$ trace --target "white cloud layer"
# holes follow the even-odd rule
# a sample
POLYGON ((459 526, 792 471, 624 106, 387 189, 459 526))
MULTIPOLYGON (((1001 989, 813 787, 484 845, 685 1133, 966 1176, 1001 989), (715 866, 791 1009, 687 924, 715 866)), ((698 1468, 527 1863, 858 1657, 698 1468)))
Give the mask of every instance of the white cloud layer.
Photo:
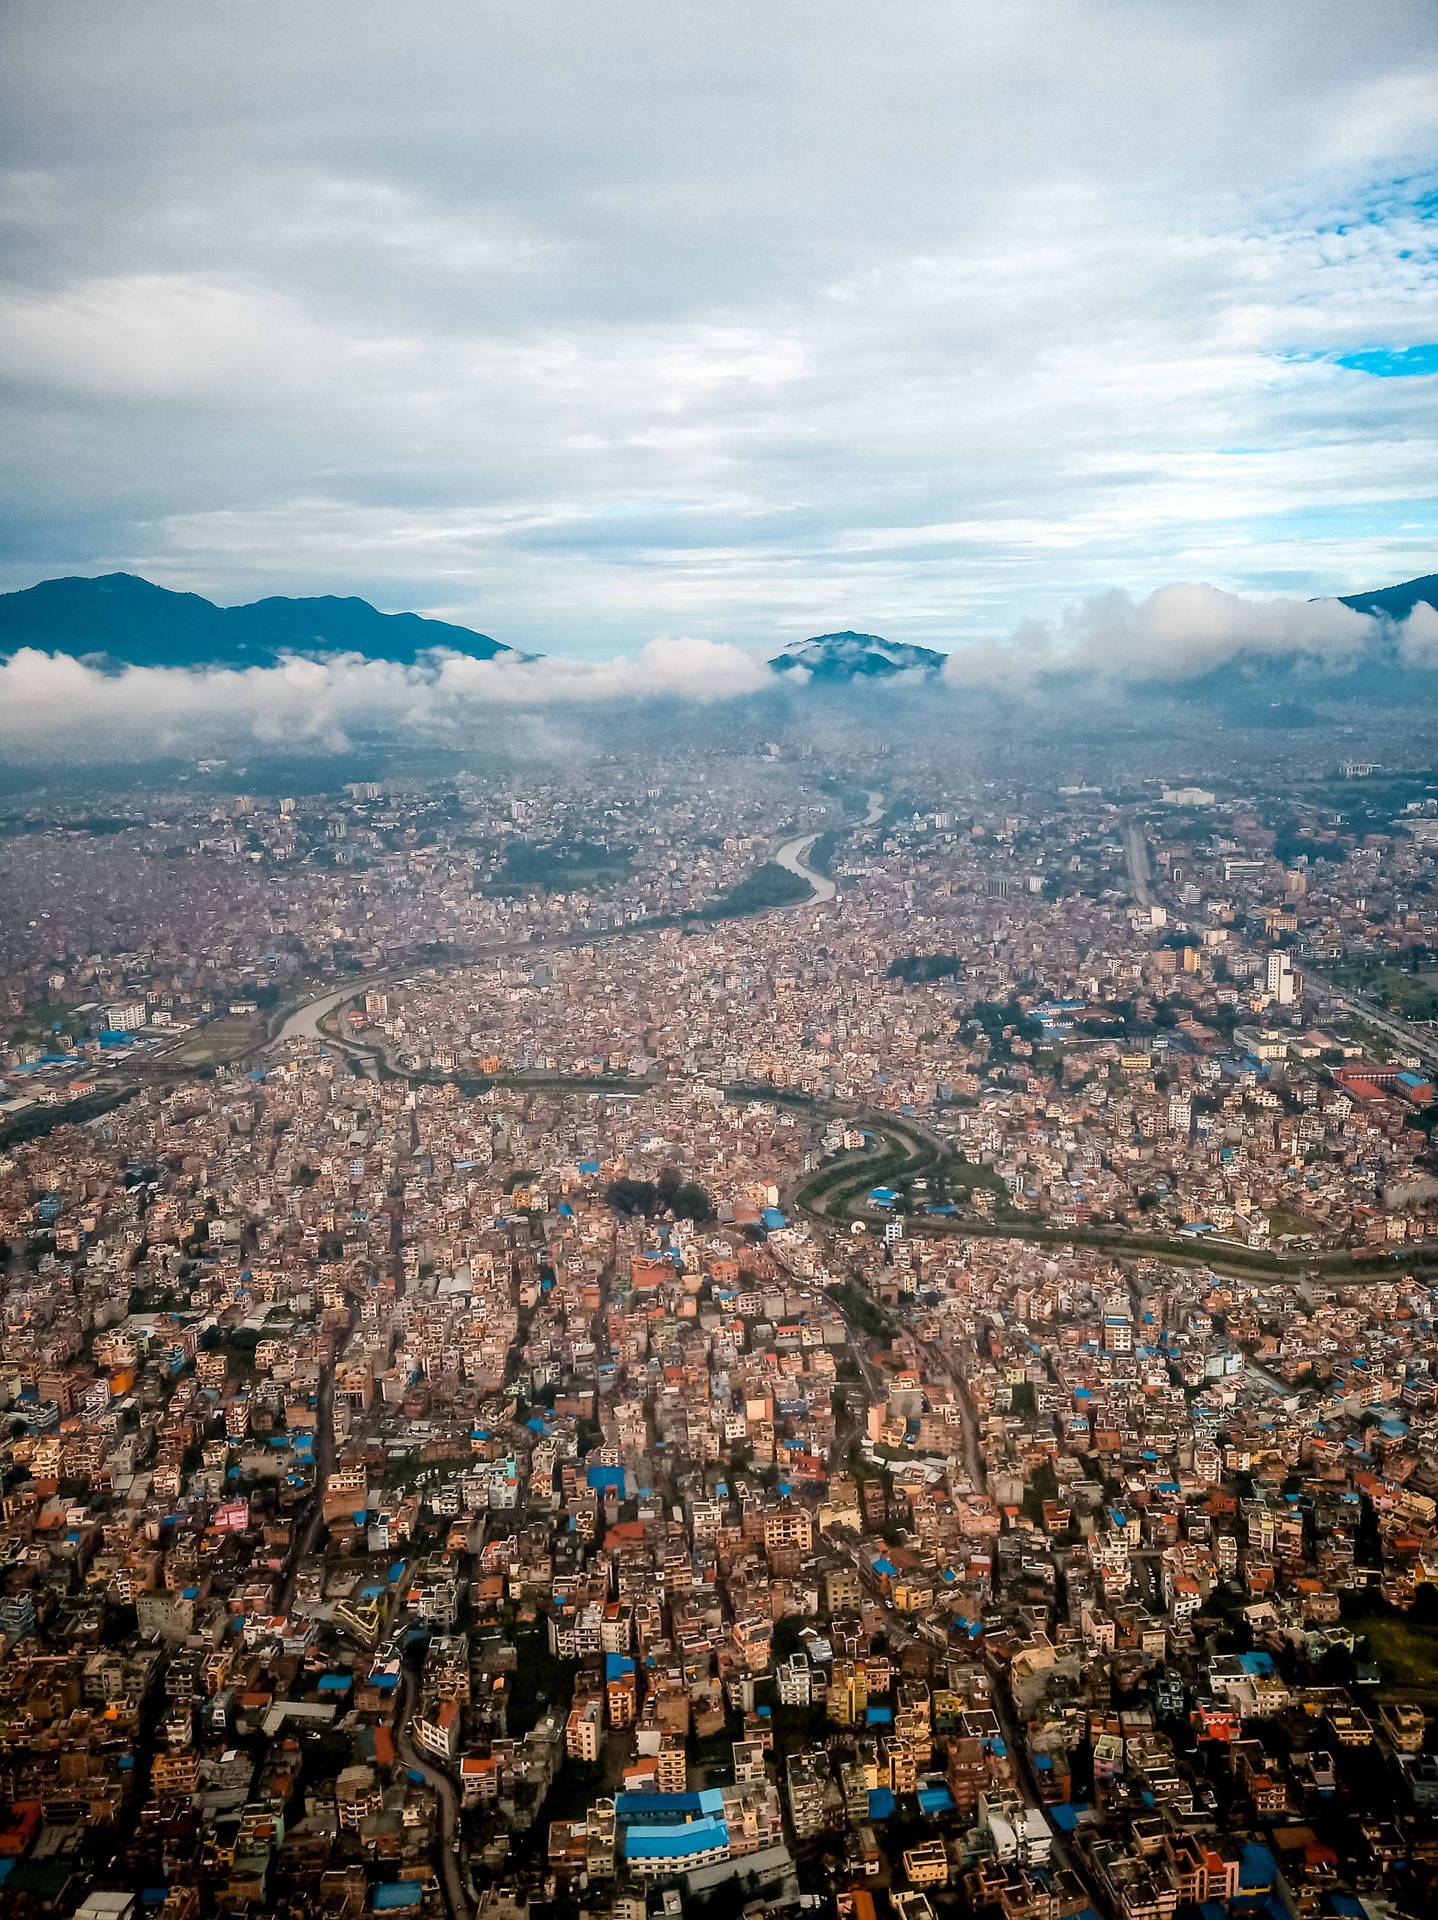
MULTIPOLYGON (((1206 585, 1173 583, 1139 600, 1117 589, 1092 598, 1051 624, 1033 620, 1022 623, 1006 645, 956 649, 945 663, 944 676, 952 686, 1023 687, 1059 672, 1076 672, 1118 684, 1186 681, 1234 662, 1288 661, 1308 663, 1318 669, 1341 670, 1383 641, 1386 623, 1331 599, 1305 602, 1282 598, 1246 598, 1206 585)), ((1401 655, 1407 664, 1438 664, 1438 614, 1423 604, 1399 627, 1401 655)))
POLYGON ((295 656, 272 668, 229 669, 133 668, 108 673, 70 656, 25 648, 0 664, 0 754, 28 760, 66 743, 83 758, 196 752, 210 742, 248 738, 261 745, 342 748, 357 729, 461 740, 464 728, 497 708, 504 711, 664 699, 709 703, 772 687, 776 678, 761 659, 731 646, 699 639, 660 637, 649 642, 637 657, 605 661, 437 656, 432 664, 411 668, 350 655, 322 661, 295 656))
MULTIPOLYGON (((1119 581, 1141 597, 1185 577, 1256 595, 1350 592, 1433 570, 1438 558, 1438 379, 1382 379, 1340 364, 1344 353, 1438 341, 1438 13, 1429 0, 1274 0, 1260 10, 1233 0, 1009 0, 1002 8, 839 0, 824 6, 617 4, 255 0, 241 10, 177 0, 13 0, 0 14, 8 111, 0 122, 1 585, 121 568, 233 602, 269 592, 343 592, 464 621, 531 651, 625 652, 658 628, 759 648, 846 626, 945 647, 1002 639, 1030 611, 1057 633, 1066 605, 1119 581)), ((1144 643, 1126 615, 1094 619, 1117 650, 1144 643)), ((1194 620, 1165 608, 1151 617, 1182 651, 1194 620)))
MULTIPOLYGON (((247 740, 273 747, 343 748, 357 732, 464 744, 496 709, 517 726, 542 711, 669 701, 707 705, 755 694, 801 692, 811 677, 802 667, 777 675, 762 656, 730 644, 683 636, 654 638, 635 656, 604 660, 506 655, 487 660, 437 652, 413 668, 347 654, 323 660, 294 656, 271 668, 131 668, 110 672, 72 656, 25 649, 0 662, 0 755, 27 760, 63 749, 87 758, 195 753, 223 741, 247 740)), ((1058 676, 1076 673, 1114 689, 1183 683, 1229 664, 1287 663, 1324 675, 1380 655, 1406 667, 1438 670, 1438 612, 1421 602, 1401 623, 1358 612, 1335 601, 1245 598, 1206 585, 1172 584, 1141 599, 1113 590, 1068 610, 1057 622, 1023 621, 1005 640, 957 648, 944 661, 940 683, 951 692, 1039 693, 1058 676)), ((856 686, 855 700, 891 702, 917 690, 932 698, 935 682, 917 670, 856 686)))

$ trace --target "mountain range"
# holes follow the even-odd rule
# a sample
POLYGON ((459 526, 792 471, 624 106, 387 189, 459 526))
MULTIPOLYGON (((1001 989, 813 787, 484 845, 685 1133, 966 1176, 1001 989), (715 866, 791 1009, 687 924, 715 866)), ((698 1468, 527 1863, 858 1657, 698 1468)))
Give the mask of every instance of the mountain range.
POLYGON ((444 649, 482 660, 513 651, 487 635, 410 613, 384 614, 358 597, 268 598, 243 606, 220 607, 196 594, 170 591, 131 574, 118 573, 96 578, 66 577, 0 596, 0 658, 24 647, 98 659, 102 665, 173 668, 273 666, 286 654, 328 655, 350 653, 410 666, 431 650, 444 649))
POLYGON ((1438 608, 1438 575, 1429 575, 1390 587, 1340 598, 1343 604, 1363 613, 1380 614, 1394 620, 1405 619, 1420 602, 1438 608))
MULTIPOLYGON (((442 650, 486 661, 500 655, 527 658, 482 632, 409 613, 385 614, 358 597, 267 598, 245 605, 223 608, 196 594, 172 591, 125 572, 93 578, 63 577, 0 596, 0 660, 24 647, 81 657, 111 671, 132 668, 272 667, 287 655, 328 656, 350 654, 411 666, 442 650)), ((1294 701, 1328 696, 1400 704, 1412 697, 1432 698, 1434 674, 1403 665, 1390 627, 1361 658, 1322 673, 1291 655, 1258 662, 1235 661, 1181 685, 1184 699, 1246 711, 1267 700, 1276 715, 1294 701)), ((767 661, 778 676, 802 671, 806 685, 839 686, 907 675, 937 676, 948 657, 941 651, 846 630, 792 644, 767 661)), ((1422 603, 1438 608, 1437 574, 1341 599, 1344 606, 1396 622, 1422 603)))

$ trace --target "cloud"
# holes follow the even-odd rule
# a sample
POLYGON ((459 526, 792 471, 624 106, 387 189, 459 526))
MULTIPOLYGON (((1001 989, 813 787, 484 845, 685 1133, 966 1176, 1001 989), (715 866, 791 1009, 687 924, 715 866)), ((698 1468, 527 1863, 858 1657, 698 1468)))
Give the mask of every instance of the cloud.
POLYGON ((1419 601, 1399 628, 1399 656, 1405 666, 1438 670, 1438 609, 1419 601))
POLYGON ((457 655, 446 657, 438 673, 437 690, 442 699, 468 698, 525 705, 555 702, 587 702, 668 697, 706 703, 773 688, 776 677, 763 660, 733 645, 683 637, 659 637, 648 642, 637 657, 597 662, 558 658, 519 662, 502 655, 484 662, 457 655))
MULTIPOLYGON (((1109 591, 1071 609, 1057 623, 1025 622, 1005 645, 961 649, 951 654, 943 669, 946 680, 955 687, 980 685, 1016 689, 1058 672, 1075 672, 1121 684, 1188 681, 1231 663, 1287 660, 1340 671, 1382 640, 1386 623, 1334 600, 1300 601, 1283 598, 1244 598, 1209 585, 1171 584, 1139 600, 1122 591, 1109 591)), ((1414 639, 1423 644, 1428 625, 1421 622, 1414 639)), ((1438 619, 1435 615, 1435 651, 1438 647, 1438 619)), ((1402 630, 1406 647, 1411 622, 1402 630)))
MULTIPOLYGON (((356 735, 377 733, 462 744, 485 717, 503 711, 507 740, 521 742, 548 724, 541 716, 664 700, 704 706, 768 692, 792 695, 812 678, 802 667, 777 675, 754 650, 697 637, 661 635, 636 654, 600 660, 501 654, 487 661, 437 650, 413 668, 348 654, 322 660, 296 656, 268 668, 129 668, 116 672, 71 656, 24 648, 0 663, 0 755, 28 761, 63 750, 81 759, 183 754, 243 738, 270 747, 340 750, 356 735)), ((1023 620, 1005 640, 959 647, 946 656, 940 681, 957 694, 980 689, 1015 694, 1039 692, 1056 675, 1076 673, 1113 687, 1189 681, 1230 663, 1285 660, 1339 672, 1373 649, 1390 646, 1405 666, 1438 670, 1438 611, 1420 602, 1402 623, 1360 613, 1337 602, 1242 597, 1206 585, 1172 584, 1139 599, 1111 590, 1065 612, 1057 621, 1023 620)), ((864 684, 854 697, 888 704, 934 689, 929 675, 915 671, 864 684)))
POLYGON ((340 749, 361 729, 454 739, 496 707, 522 714, 554 707, 669 700, 708 704, 774 687, 777 678, 762 660, 735 647, 699 639, 662 637, 651 640, 637 656, 600 662, 499 656, 486 662, 455 654, 439 654, 413 668, 349 655, 323 661, 293 657, 272 668, 241 669, 128 668, 111 673, 66 655, 24 648, 0 664, 0 755, 33 760, 65 743, 82 758, 192 753, 197 745, 244 736, 267 746, 340 749))

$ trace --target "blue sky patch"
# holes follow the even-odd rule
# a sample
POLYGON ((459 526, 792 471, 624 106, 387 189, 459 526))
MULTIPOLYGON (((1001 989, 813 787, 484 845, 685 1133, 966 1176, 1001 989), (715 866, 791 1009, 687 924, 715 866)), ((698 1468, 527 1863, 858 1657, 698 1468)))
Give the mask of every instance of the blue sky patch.
POLYGON ((1438 343, 1427 343, 1399 349, 1385 348, 1371 348, 1337 356, 1337 364, 1349 369, 1382 378, 1423 376, 1438 373, 1438 343))

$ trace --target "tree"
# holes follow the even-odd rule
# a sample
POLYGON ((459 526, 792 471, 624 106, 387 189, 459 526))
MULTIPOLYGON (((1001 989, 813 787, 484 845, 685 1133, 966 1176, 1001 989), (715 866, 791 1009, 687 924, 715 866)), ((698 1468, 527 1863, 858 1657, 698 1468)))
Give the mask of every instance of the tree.
POLYGON ((1326 1649, 1318 1664, 1317 1675, 1320 1684, 1331 1687, 1346 1687, 1352 1685, 1356 1678, 1356 1664, 1351 1653, 1344 1645, 1333 1645, 1326 1649))
POLYGON ((683 1182, 680 1170, 671 1164, 666 1164, 660 1168, 655 1183, 655 1191, 658 1204, 663 1208, 670 1207, 683 1182))
POLYGON ((1438 1624, 1438 1588, 1430 1581, 1425 1580, 1416 1587, 1413 1598, 1412 1617, 1415 1622, 1426 1625, 1438 1624))
POLYGON ((654 1183, 626 1178, 620 1178, 609 1183, 605 1190, 605 1201, 616 1212, 632 1217, 642 1214, 648 1217, 653 1211, 657 1196, 654 1183))
POLYGON ((670 1206, 676 1219, 688 1219, 700 1224, 712 1221, 716 1216, 710 1197, 705 1189, 696 1182, 688 1181, 679 1185, 671 1197, 670 1206))

